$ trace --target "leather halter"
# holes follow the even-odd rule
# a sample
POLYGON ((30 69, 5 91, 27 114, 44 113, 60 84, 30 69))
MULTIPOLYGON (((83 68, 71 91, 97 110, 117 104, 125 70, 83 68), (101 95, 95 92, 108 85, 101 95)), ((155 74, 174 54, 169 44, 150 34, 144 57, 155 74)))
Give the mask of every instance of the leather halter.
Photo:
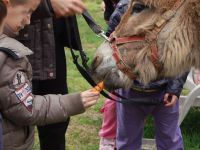
POLYGON ((131 67, 126 64, 120 54, 118 50, 118 49, 117 45, 121 44, 134 42, 139 41, 143 41, 146 39, 143 37, 135 37, 137 36, 129 37, 117 38, 113 37, 112 33, 109 39, 110 42, 113 50, 113 57, 115 58, 116 64, 120 71, 121 71, 125 74, 131 79, 135 80, 136 79, 136 75, 135 74, 132 70, 131 67))
POLYGON ((171 18, 173 18, 177 11, 183 4, 186 1, 184 0, 177 0, 175 4, 173 5, 171 9, 164 12, 161 17, 155 24, 155 26, 153 30, 148 34, 147 34, 143 37, 135 36, 125 37, 121 37, 119 38, 115 37, 111 34, 110 38, 109 36, 109 41, 111 44, 113 51, 113 57, 114 57, 116 61, 116 65, 118 66, 119 70, 123 72, 125 74, 131 79, 133 79, 133 80, 137 78, 135 74, 132 70, 131 67, 126 64, 120 54, 118 50, 118 49, 117 45, 122 44, 128 43, 141 41, 145 41, 148 43, 151 50, 151 60, 157 70, 158 71, 160 72, 162 70, 163 64, 160 63, 159 60, 157 44, 157 39, 158 35, 160 32, 171 18))

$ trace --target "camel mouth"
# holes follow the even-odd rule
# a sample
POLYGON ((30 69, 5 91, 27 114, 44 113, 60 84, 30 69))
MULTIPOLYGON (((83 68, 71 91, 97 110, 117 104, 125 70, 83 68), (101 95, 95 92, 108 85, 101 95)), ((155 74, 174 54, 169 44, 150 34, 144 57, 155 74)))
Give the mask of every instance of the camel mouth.
POLYGON ((93 79, 96 82, 94 83, 98 83, 102 81, 104 82, 105 88, 106 90, 110 91, 123 87, 118 83, 122 83, 117 81, 121 81, 120 77, 117 70, 115 68, 111 68, 107 70, 106 68, 106 71, 102 71, 101 69, 101 73, 96 71, 96 70, 91 69, 91 75, 93 79))
POLYGON ((105 80, 109 79, 109 77, 111 73, 111 72, 108 71, 103 74, 102 75, 102 72, 100 76, 98 72, 97 72, 92 68, 91 70, 90 68, 90 73, 93 79, 96 83, 103 81, 107 81, 105 80))

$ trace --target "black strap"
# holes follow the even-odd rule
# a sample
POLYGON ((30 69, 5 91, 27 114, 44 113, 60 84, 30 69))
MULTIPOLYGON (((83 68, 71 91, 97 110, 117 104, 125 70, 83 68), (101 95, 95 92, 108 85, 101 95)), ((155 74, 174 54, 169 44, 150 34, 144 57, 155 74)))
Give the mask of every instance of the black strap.
MULTIPOLYGON (((120 103, 127 104, 147 105, 158 105, 162 103, 156 100, 148 97, 144 98, 127 98, 115 92, 113 92, 113 95, 119 98, 117 99, 115 99, 108 94, 103 90, 100 93, 105 97, 109 99, 120 103)), ((72 48, 71 33, 73 33, 69 31, 68 33, 69 45, 70 51, 73 59, 73 63, 74 63, 81 74, 92 87, 93 85, 93 87, 97 85, 92 78, 88 71, 86 67, 84 69, 78 62, 78 60, 79 56, 75 54, 73 49, 72 48)), ((86 56, 84 52, 82 48, 81 39, 80 41, 80 36, 77 24, 77 22, 76 17, 74 21, 73 17, 70 17, 66 18, 66 21, 74 22, 74 24, 72 24, 77 26, 73 26, 74 31, 74 36, 79 36, 75 38, 79 41, 77 43, 81 44, 77 47, 81 48, 78 50, 80 53, 80 55, 84 54, 85 55, 83 58, 81 55, 82 62, 82 64, 84 60, 83 60, 86 56)), ((69 25, 70 24, 66 23, 67 29, 68 30, 70 29, 69 25)))
POLYGON ((102 28, 98 25, 87 11, 86 9, 82 14, 82 15, 87 23, 94 33, 99 34, 102 32, 102 28))
POLYGON ((98 25, 87 11, 86 9, 82 14, 82 15, 84 18, 86 22, 93 32, 99 36, 103 37, 105 40, 109 41, 109 39, 105 34, 101 27, 101 26, 98 25))
MULTIPOLYGON (((94 87, 95 86, 97 85, 91 77, 87 70, 87 68, 84 69, 80 64, 79 66, 78 60, 79 56, 75 54, 72 48, 71 33, 69 30, 68 32, 69 46, 71 54, 73 59, 73 63, 74 63, 81 74, 87 81, 90 85, 94 87)), ((76 23, 72 25, 74 25, 76 24, 76 25, 77 26, 73 26, 74 32, 75 35, 79 37, 75 38, 80 41, 78 42, 77 43, 81 44, 77 47, 81 48, 79 50, 80 54, 82 54, 84 53, 85 56, 85 54, 82 50, 82 45, 80 40, 80 36, 77 24, 77 21, 76 19, 74 20, 73 18, 75 17, 70 17, 66 18, 66 21, 71 22, 71 23, 76 22, 76 23), (76 33, 77 31, 78 33, 78 34, 76 33)), ((101 94, 106 97, 112 100, 113 100, 117 101, 111 97, 104 91, 102 91, 101 94)), ((70 28, 70 27, 68 23, 66 23, 67 29, 68 31, 70 28)), ((83 59, 82 57, 82 61, 84 61, 83 59)))
POLYGON ((76 16, 72 16, 74 17, 70 17, 69 16, 68 21, 70 21, 70 23, 65 23, 69 26, 71 25, 71 28, 69 27, 66 28, 69 30, 70 28, 70 30, 74 30, 70 32, 71 31, 68 31, 69 33, 68 36, 69 34, 68 40, 69 38, 69 44, 71 49, 73 49, 72 45, 71 36, 70 37, 71 33, 74 33, 73 38, 74 36, 74 40, 76 40, 76 43, 77 49, 79 52, 81 57, 82 63, 82 64, 87 71, 89 68, 87 64, 87 63, 89 59, 86 55, 83 49, 81 42, 79 31, 77 21, 76 16))

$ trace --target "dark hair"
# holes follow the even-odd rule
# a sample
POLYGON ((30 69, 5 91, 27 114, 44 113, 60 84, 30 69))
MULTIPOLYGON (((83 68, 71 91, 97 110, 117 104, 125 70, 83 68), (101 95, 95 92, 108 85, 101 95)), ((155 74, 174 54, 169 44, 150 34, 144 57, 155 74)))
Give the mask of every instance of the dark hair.
POLYGON ((7 8, 5 4, 2 0, 0 0, 0 25, 7 14, 7 8))

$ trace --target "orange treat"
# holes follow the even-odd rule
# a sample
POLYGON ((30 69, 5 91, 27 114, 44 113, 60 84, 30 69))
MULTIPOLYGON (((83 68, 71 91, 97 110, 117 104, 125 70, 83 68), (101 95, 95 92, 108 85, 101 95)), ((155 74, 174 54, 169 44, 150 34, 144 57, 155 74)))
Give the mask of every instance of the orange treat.
POLYGON ((102 81, 100 82, 93 88, 92 89, 93 92, 101 92, 104 88, 104 82, 102 81))

